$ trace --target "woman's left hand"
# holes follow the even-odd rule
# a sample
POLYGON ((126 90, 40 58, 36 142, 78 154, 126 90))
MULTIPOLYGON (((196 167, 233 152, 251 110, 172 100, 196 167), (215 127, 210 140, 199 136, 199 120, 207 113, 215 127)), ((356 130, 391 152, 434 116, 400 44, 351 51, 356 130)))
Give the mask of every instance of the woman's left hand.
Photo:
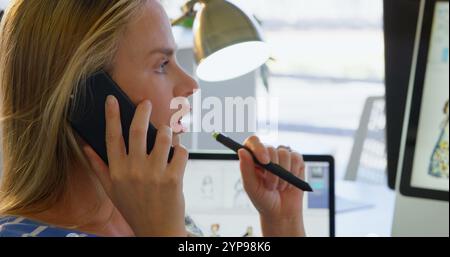
MULTIPOLYGON (((240 161, 240 167, 242 175, 244 187, 251 200, 260 214, 262 228, 264 236, 305 236, 303 220, 303 191, 289 184, 285 181, 258 166, 254 161, 249 151, 242 149, 238 153, 240 161)), ((267 164, 271 162, 278 164, 300 178, 304 179, 305 173, 305 164, 301 155, 284 148, 275 149, 274 147, 265 147, 256 136, 252 136, 245 141, 244 145, 253 152, 256 158, 263 164, 267 164)))

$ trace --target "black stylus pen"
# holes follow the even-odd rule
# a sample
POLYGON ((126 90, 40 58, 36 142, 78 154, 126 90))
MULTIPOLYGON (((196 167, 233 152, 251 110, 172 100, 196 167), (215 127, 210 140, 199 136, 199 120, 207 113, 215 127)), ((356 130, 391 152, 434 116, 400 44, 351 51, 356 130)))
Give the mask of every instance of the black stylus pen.
POLYGON ((310 185, 306 182, 302 180, 280 166, 271 162, 265 165, 259 162, 251 150, 244 146, 234 141, 228 137, 222 134, 218 133, 213 133, 213 137, 219 142, 228 148, 232 150, 237 153, 241 149, 245 149, 249 151, 253 157, 256 164, 257 164, 266 170, 270 172, 291 184, 303 191, 312 192, 313 190, 310 185))

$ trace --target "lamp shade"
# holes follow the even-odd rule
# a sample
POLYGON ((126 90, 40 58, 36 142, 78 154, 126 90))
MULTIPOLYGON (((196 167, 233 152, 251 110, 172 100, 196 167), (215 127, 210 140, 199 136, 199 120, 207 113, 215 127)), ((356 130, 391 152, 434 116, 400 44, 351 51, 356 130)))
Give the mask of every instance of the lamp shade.
POLYGON ((250 72, 256 69, 265 63, 270 57, 270 50, 267 43, 264 42, 258 25, 256 21, 237 6, 225 0, 200 0, 200 8, 197 12, 193 28, 194 34, 194 51, 196 60, 198 64, 196 75, 201 79, 207 81, 221 81, 235 78, 250 72))

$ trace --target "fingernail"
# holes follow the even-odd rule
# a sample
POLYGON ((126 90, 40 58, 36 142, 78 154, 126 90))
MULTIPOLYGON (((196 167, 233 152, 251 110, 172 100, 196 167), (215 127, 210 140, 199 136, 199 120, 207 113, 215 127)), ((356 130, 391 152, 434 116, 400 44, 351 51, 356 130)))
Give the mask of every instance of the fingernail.
POLYGON ((113 95, 109 95, 107 98, 107 105, 111 106, 115 104, 116 100, 116 99, 113 95))
POLYGON ((146 106, 151 107, 151 102, 149 100, 145 100, 144 103, 146 106))

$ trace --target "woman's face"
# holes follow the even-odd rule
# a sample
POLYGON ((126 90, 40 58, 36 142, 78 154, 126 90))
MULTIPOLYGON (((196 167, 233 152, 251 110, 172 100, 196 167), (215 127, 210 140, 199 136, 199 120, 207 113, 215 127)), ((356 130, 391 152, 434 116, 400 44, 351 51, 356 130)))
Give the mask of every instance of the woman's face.
POLYGON ((119 42, 118 50, 113 62, 111 75, 121 88, 130 98, 134 104, 138 104, 145 100, 150 100, 153 106, 152 113, 150 120, 157 128, 162 125, 171 126, 170 121, 173 114, 179 110, 170 110, 170 103, 173 98, 178 97, 187 97, 193 94, 194 90, 198 88, 197 83, 178 66, 175 56, 176 46, 171 30, 169 19, 161 5, 155 0, 148 0, 143 9, 140 16, 132 20, 128 26, 119 42))

